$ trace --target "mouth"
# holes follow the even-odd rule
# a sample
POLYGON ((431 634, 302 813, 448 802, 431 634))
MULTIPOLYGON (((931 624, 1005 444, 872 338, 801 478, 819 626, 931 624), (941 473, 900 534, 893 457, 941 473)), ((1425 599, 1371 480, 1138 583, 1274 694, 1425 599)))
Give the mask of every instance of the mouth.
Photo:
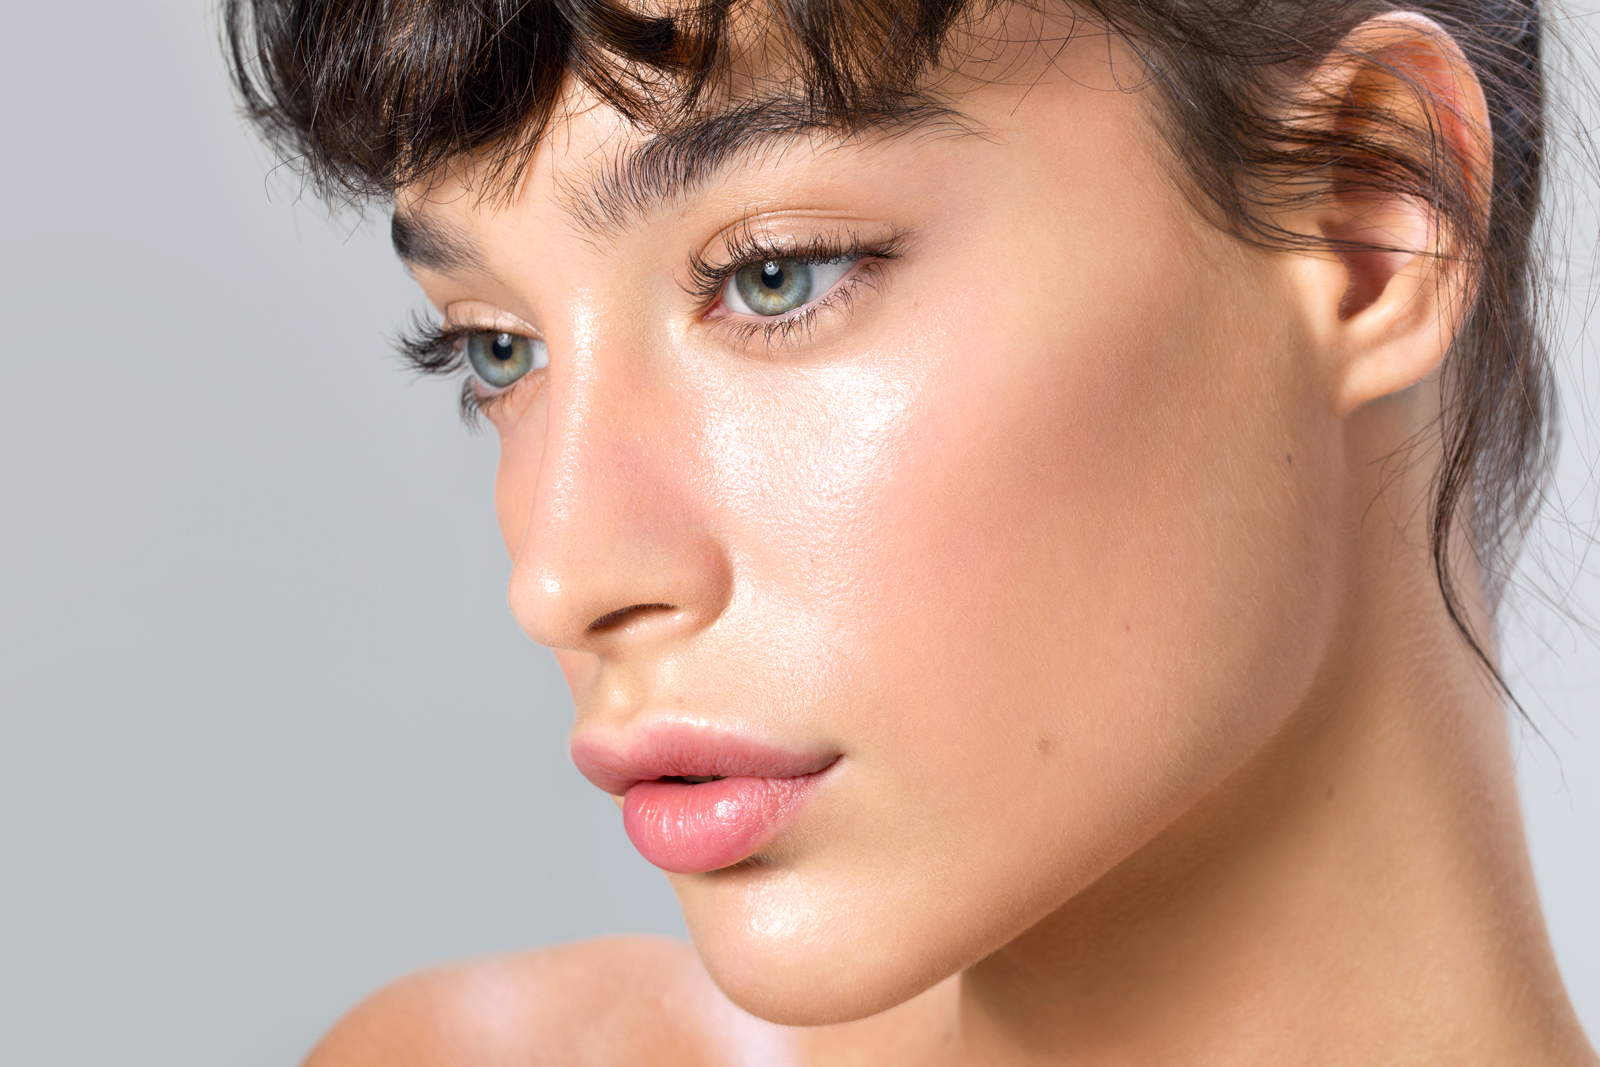
POLYGON ((624 826, 632 843, 649 862, 672 873, 702 873, 734 866, 764 849, 782 832, 840 756, 837 752, 795 752, 693 721, 664 719, 630 731, 613 743, 592 734, 578 734, 572 741, 573 760, 587 779, 607 792, 623 797, 624 826))

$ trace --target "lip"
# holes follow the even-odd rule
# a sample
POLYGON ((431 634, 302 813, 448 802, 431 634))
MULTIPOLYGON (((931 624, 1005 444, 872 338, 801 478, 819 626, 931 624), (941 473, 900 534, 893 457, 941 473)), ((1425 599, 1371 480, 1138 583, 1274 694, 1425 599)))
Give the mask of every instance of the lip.
POLYGON ((750 857, 770 843, 809 797, 821 775, 839 759, 838 752, 789 750, 694 720, 666 719, 631 728, 624 737, 609 740, 592 732, 576 734, 571 743, 572 756, 580 772, 601 790, 624 797, 624 824, 631 842, 650 863, 673 873, 699 873, 728 867, 750 857), (718 779, 699 783, 677 780, 685 777, 718 779))

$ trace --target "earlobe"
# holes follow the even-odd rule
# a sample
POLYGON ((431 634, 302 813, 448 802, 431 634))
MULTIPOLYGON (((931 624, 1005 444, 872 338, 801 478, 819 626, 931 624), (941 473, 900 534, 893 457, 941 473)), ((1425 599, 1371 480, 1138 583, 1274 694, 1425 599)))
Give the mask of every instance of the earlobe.
POLYGON ((1482 88, 1458 45, 1436 22, 1409 12, 1376 17, 1358 26, 1306 82, 1314 123, 1324 124, 1335 144, 1358 146, 1330 161, 1321 178, 1326 186, 1294 227, 1317 246, 1300 261, 1297 281, 1314 336, 1325 353, 1332 404, 1338 415, 1417 383, 1439 367, 1472 299, 1474 234, 1460 232, 1464 225, 1483 226, 1488 217, 1492 156, 1487 108, 1482 88), (1446 197, 1457 203, 1446 224, 1440 206, 1446 197))

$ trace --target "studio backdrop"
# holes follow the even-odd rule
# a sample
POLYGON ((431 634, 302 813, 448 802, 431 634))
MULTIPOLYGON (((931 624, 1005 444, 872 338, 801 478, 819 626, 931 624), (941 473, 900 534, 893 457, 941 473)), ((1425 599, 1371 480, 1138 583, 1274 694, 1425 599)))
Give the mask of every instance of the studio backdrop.
MULTIPOLYGON (((564 749, 572 707, 552 658, 520 633, 505 605, 506 562, 490 509, 495 443, 460 426, 451 384, 413 380, 390 354, 386 339, 422 299, 389 248, 383 214, 329 213, 260 147, 233 112, 213 14, 202 0, 84 0, 9 4, 0 36, 0 204, 0 706, 0 1063, 39 1067, 282 1067, 296 1062, 343 1010, 389 978, 436 961, 622 931, 683 932, 671 891, 626 841, 615 806, 578 776, 564 749)), ((1506 664, 1529 719, 1514 726, 1534 857, 1557 953, 1589 1034, 1600 1035, 1600 597, 1591 550, 1600 446, 1600 328, 1585 337, 1597 227, 1580 151, 1566 152, 1558 229, 1573 257, 1562 305, 1565 447, 1551 512, 1537 529, 1506 620, 1506 664)), ((1577 4, 1562 85, 1600 82, 1600 22, 1577 4)), ((1595 113, 1576 97, 1558 125, 1569 134, 1595 113)))

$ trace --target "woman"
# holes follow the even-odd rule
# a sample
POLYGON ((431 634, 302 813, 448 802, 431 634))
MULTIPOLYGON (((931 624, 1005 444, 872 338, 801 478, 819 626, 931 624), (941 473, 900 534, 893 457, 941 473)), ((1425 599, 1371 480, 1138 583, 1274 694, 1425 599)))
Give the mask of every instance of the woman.
POLYGON ((403 980, 358 1008, 312 1053, 312 1065, 475 1063, 1594 1063, 1552 961, 1527 863, 1492 647, 1495 592, 1544 470, 1549 375, 1535 321, 1532 238, 1542 146, 1540 20, 1533 3, 1242 0, 961 5, 951 0, 774 0, 768 6, 230 1, 227 21, 248 110, 330 196, 380 197, 392 205, 395 247, 442 318, 403 341, 420 369, 465 375, 463 407, 500 434, 496 511, 514 566, 509 600, 528 635, 554 649, 577 701, 573 759, 620 807, 629 838, 673 881, 695 945, 614 940, 447 968, 403 980))

